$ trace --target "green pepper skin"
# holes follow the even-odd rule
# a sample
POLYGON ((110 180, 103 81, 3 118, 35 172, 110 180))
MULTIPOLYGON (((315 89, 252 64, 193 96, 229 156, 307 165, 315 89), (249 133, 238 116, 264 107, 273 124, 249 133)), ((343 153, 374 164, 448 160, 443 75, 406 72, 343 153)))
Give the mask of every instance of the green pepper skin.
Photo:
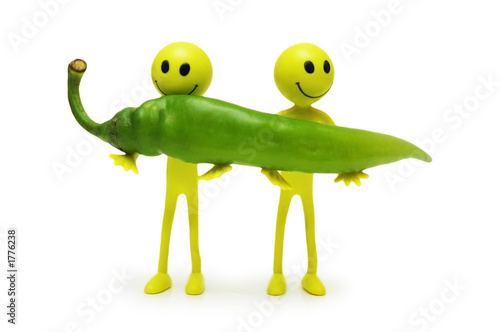
POLYGON ((69 66, 68 95, 73 114, 82 127, 108 143, 128 154, 138 153, 149 156, 164 154, 191 163, 236 164, 253 166, 269 169, 310 173, 349 173, 407 158, 415 158, 428 162, 432 159, 427 153, 407 141, 388 135, 362 130, 310 122, 252 110, 220 100, 197 96, 181 95, 170 95, 147 101, 137 108, 127 108, 119 112, 110 120, 102 124, 95 123, 88 117, 81 103, 78 88, 86 66, 74 60, 69 66))

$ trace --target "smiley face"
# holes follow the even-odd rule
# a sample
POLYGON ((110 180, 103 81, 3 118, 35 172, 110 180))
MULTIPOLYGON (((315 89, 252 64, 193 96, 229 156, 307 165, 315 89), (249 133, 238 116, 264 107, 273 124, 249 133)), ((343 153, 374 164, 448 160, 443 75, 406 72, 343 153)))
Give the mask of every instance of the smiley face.
POLYGON ((279 90, 285 97, 296 105, 306 107, 319 100, 328 92, 332 85, 334 76, 334 69, 330 57, 320 48, 315 45, 308 43, 302 43, 291 46, 282 53, 277 60, 274 70, 274 76, 275 82, 279 90))
POLYGON ((210 60, 204 51, 196 45, 185 42, 177 42, 168 45, 161 50, 154 59, 151 72, 153 82, 157 90, 163 95, 196 95, 200 96, 204 94, 210 85, 212 78, 212 66, 210 60))

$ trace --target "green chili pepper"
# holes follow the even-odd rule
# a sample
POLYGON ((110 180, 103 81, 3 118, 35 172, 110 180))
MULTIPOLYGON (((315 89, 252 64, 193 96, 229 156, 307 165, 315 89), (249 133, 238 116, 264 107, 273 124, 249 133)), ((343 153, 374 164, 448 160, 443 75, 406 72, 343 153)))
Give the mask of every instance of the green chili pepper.
POLYGON ((163 154, 191 163, 210 163, 218 165, 235 164, 254 166, 267 169, 315 173, 349 173, 407 158, 414 158, 429 162, 432 158, 421 149, 406 141, 392 136, 368 131, 305 121, 252 110, 219 100, 199 96, 179 95, 170 95, 147 101, 137 108, 126 108, 116 114, 111 120, 99 124, 90 119, 84 109, 80 99, 79 90, 80 81, 86 69, 84 60, 74 60, 68 67, 68 97, 73 114, 81 126, 92 134, 128 154, 142 154, 148 156, 155 156, 163 154))

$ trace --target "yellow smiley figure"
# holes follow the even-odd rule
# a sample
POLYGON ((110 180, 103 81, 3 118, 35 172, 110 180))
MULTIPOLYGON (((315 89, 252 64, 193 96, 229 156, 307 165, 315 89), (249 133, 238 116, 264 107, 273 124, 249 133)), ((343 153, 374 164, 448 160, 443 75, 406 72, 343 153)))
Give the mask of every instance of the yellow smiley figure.
MULTIPOLYGON (((157 294, 170 288, 172 283, 171 279, 167 272, 170 237, 178 196, 184 194, 187 202, 190 234, 190 245, 192 264, 192 272, 188 280, 185 290, 187 294, 196 295, 203 293, 204 289, 204 280, 201 270, 201 261, 198 242, 198 175, 197 164, 187 163, 168 156, 167 163, 167 179, 166 198, 161 237, 158 270, 157 274, 151 278, 145 287, 145 294, 157 294)), ((209 87, 212 77, 212 65, 204 51, 195 45, 184 42, 176 42, 168 45, 159 52, 153 62, 152 69, 152 80, 157 90, 163 95, 176 95, 181 94, 201 96, 209 87)))
MULTIPOLYGON (((288 48, 280 55, 275 65, 274 74, 275 82, 280 92, 289 100, 294 103, 292 107, 278 113, 279 115, 294 118, 322 123, 330 125, 335 125, 334 121, 325 113, 311 106, 315 102, 322 98, 330 89, 333 83, 334 75, 334 70, 331 59, 321 48, 309 43, 301 43, 288 48)), ((276 171, 265 170, 261 171, 275 184, 279 185, 281 188, 277 218, 273 275, 267 289, 268 295, 283 295, 286 290, 286 281, 282 271, 282 263, 284 234, 286 219, 292 197, 298 195, 301 199, 304 211, 308 261, 308 267, 306 275, 302 278, 302 287, 308 292, 314 295, 324 295, 326 291, 324 285, 316 274, 317 270, 317 256, 315 240, 315 225, 313 201, 313 174, 309 173, 289 172, 282 171, 280 176, 276 171)), ((366 174, 361 172, 350 174, 340 174, 334 182, 344 181, 347 186, 352 181, 359 185, 359 178, 367 178, 366 174)))

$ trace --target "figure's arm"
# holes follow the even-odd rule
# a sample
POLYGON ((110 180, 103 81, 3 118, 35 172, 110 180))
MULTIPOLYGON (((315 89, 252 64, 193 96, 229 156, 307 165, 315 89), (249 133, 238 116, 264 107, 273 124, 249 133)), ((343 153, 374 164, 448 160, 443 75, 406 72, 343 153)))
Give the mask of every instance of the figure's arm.
POLYGON ((360 172, 344 173, 338 174, 335 180, 333 181, 336 183, 343 181, 344 181, 345 185, 349 186, 351 182, 353 182, 359 187, 361 184, 361 179, 366 179, 370 176, 362 171, 358 171, 360 172))
POLYGON ((211 169, 202 175, 198 176, 198 180, 206 180, 206 181, 218 178, 227 172, 229 172, 233 168, 229 165, 214 165, 211 169))
POLYGON ((120 155, 112 154, 108 155, 114 160, 114 165, 121 166, 123 167, 125 171, 127 171, 131 170, 136 174, 138 174, 138 170, 136 165, 136 161, 140 154, 136 153, 132 153, 134 154, 130 154, 120 155))
POLYGON ((272 184, 278 186, 283 190, 291 190, 292 188, 290 184, 282 177, 280 173, 276 170, 264 169, 264 167, 261 171, 261 173, 267 177, 272 184))
MULTIPOLYGON (((359 187, 361 184, 361 179, 367 179, 369 176, 365 173, 362 171, 358 171, 360 172, 344 173, 338 174, 335 180, 333 181, 336 183, 343 181, 347 187, 348 186, 353 182, 354 183, 359 187)), ((336 125, 332 119, 325 113, 321 111, 323 123, 332 125, 336 125)))

